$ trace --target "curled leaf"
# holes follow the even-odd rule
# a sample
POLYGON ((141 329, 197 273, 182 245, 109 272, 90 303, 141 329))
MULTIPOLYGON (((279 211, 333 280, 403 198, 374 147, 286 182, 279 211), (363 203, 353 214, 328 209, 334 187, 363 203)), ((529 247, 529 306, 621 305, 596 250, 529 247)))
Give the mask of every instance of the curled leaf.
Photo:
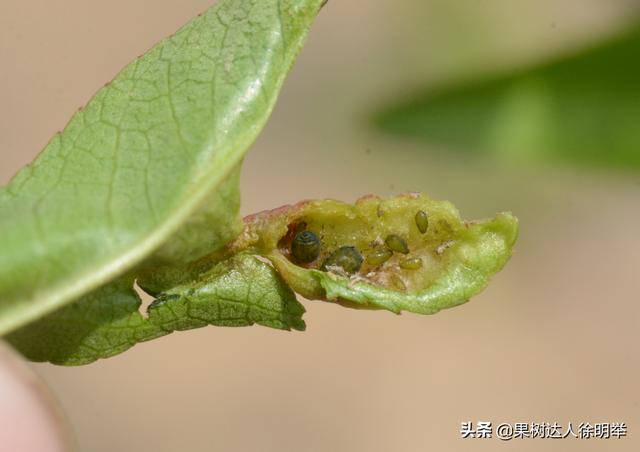
POLYGON ((500 270, 508 260, 517 237, 518 225, 516 218, 509 213, 502 213, 489 220, 464 222, 451 202, 433 200, 421 194, 408 194, 386 199, 370 196, 362 198, 353 205, 331 200, 307 201, 254 215, 246 219, 245 233, 234 244, 235 249, 249 249, 268 258, 290 286, 306 298, 335 301, 348 307, 383 309, 398 313, 404 310, 427 315, 463 303, 486 287, 491 276, 500 270), (301 231, 311 231, 320 238, 321 248, 318 257, 311 263, 300 263, 291 253, 292 238, 301 231), (356 250, 365 258, 356 271, 341 265, 326 266, 326 260, 345 246, 356 250), (422 219, 428 216, 428 229, 422 219))
POLYGON ((253 256, 241 254, 217 264, 193 281, 173 288, 161 294, 158 298, 148 309, 150 322, 168 332, 200 327, 205 325, 228 326, 248 326, 256 324, 283 330, 305 330, 305 324, 301 317, 305 311, 303 306, 297 301, 293 292, 282 280, 272 267, 253 256))
POLYGON ((29 359, 64 364, 84 364, 120 353, 134 345, 172 332, 207 326, 246 326, 258 324, 274 328, 304 330, 303 307, 296 299, 293 290, 310 299, 330 300, 354 308, 384 309, 397 313, 404 311, 428 314, 463 303, 483 289, 492 275, 501 269, 509 258, 517 235, 517 220, 509 213, 498 214, 494 219, 470 222, 462 221, 452 203, 432 200, 425 195, 410 194, 387 199, 370 196, 358 200, 354 205, 332 200, 307 201, 246 217, 243 233, 224 248, 187 264, 159 265, 138 274, 137 281, 140 287, 156 297, 145 316, 139 312, 141 301, 132 287, 134 275, 130 274, 35 322, 8 335, 7 339, 29 359), (312 260, 303 263, 293 253, 295 240, 306 230, 318 239, 319 247, 312 260), (348 249, 339 260, 335 256, 348 249), (426 215, 429 227, 421 220, 426 215), (268 259, 271 266, 256 255, 268 259))
POLYGON ((141 300, 133 288, 131 277, 122 278, 31 324, 8 335, 6 339, 28 358, 34 361, 49 361, 56 364, 73 365, 85 364, 121 353, 137 343, 157 338, 175 331, 197 328, 208 325, 240 327, 257 324, 283 330, 305 330, 303 318, 304 308, 296 299, 294 294, 270 266, 250 255, 240 254, 213 266, 195 280, 175 287, 159 295, 156 301, 148 307, 148 317, 139 312, 141 300))
POLYGON ((302 305, 295 299, 294 290, 307 298, 335 301, 346 306, 430 314, 461 303, 481 290, 508 259, 517 235, 517 220, 508 212, 480 222, 463 222, 452 204, 415 194, 386 199, 369 196, 351 205, 333 200, 309 201, 248 217, 243 223, 239 216, 239 171, 243 155, 268 118, 283 81, 323 0, 224 0, 130 65, 94 98, 47 147, 34 163, 21 171, 0 194, 0 332, 29 359, 64 364, 84 364, 120 353, 136 344, 176 331, 209 325, 242 326, 257 324, 285 330, 305 328, 302 305), (143 313, 134 283, 156 299, 143 313))

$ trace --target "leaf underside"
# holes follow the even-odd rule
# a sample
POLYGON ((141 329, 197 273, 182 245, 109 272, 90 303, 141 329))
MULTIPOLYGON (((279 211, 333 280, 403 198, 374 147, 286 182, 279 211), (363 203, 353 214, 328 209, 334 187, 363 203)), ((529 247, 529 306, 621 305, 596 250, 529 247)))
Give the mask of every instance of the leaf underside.
POLYGON ((141 300, 133 288, 133 278, 122 278, 43 318, 8 335, 6 339, 28 358, 34 361, 49 361, 56 364, 74 365, 85 364, 121 353, 137 343, 157 338, 175 331, 202 327, 209 325, 233 327, 249 326, 256 324, 284 330, 305 330, 305 325, 302 316, 304 309, 291 290, 270 266, 250 255, 238 255, 226 261, 216 264, 197 281, 177 287, 159 297, 148 309, 148 317, 139 312, 141 300))
POLYGON ((85 364, 123 352, 135 344, 177 331, 206 326, 247 326, 256 324, 283 330, 305 330, 304 309, 293 293, 350 307, 428 314, 463 303, 486 286, 490 277, 505 266, 517 237, 517 220, 507 212, 485 221, 464 222, 452 204, 412 193, 384 200, 370 195, 352 205, 332 200, 309 201, 250 216, 242 221, 239 215, 239 175, 242 157, 268 118, 279 89, 323 0, 224 0, 130 65, 75 116, 62 134, 56 136, 34 163, 22 170, 0 194, 0 332, 29 359, 68 365, 85 364), (302 265, 292 253, 292 231, 307 229, 319 234, 321 245, 318 257, 302 265), (348 274, 340 265, 325 266, 321 263, 343 246, 363 255, 364 266, 348 274), (407 254, 392 252, 386 261, 373 265, 369 255, 382 249, 390 233, 406 241, 407 254), (135 284, 156 300, 143 312, 135 284), (419 211, 428 218, 428 229, 418 227, 415 218, 419 211))
MULTIPOLYGON (((322 0, 223 0, 130 64, 71 119, 65 130, 54 137, 34 162, 20 171, 0 193, 0 336, 57 309, 132 270, 140 271, 150 266, 194 259, 223 246, 239 232, 237 177, 233 172, 269 117, 282 84, 321 5, 322 0)), ((112 291, 100 291, 90 297, 101 295, 108 304, 112 291)))
POLYGON ((490 278, 504 266, 509 258, 518 233, 517 219, 505 212, 489 220, 466 222, 460 219, 457 210, 449 202, 433 200, 424 195, 408 194, 386 199, 368 196, 352 205, 332 200, 307 201, 246 217, 243 232, 225 248, 186 264, 160 265, 140 274, 137 281, 141 288, 157 298, 147 309, 148 317, 140 313, 140 300, 132 287, 134 275, 129 275, 7 336, 10 342, 30 359, 69 365, 84 364, 120 353, 134 345, 172 332, 211 325, 222 326, 247 326, 255 324, 286 330, 304 330, 303 308, 295 297, 293 290, 308 298, 332 301, 351 308, 387 310, 397 314, 402 311, 429 314, 464 303, 486 286, 490 278), (384 237, 392 233, 401 236, 407 243, 408 254, 394 253, 382 264, 365 263, 356 273, 346 274, 340 269, 321 269, 321 261, 341 246, 353 246, 366 257, 384 247, 384 237), (300 265, 292 255, 291 230, 315 231, 321 237, 321 251, 314 261, 300 265), (416 212, 424 212, 429 218, 429 228, 423 232, 418 229, 415 219, 416 212), (404 269, 401 264, 407 259, 420 260, 420 268, 404 269))

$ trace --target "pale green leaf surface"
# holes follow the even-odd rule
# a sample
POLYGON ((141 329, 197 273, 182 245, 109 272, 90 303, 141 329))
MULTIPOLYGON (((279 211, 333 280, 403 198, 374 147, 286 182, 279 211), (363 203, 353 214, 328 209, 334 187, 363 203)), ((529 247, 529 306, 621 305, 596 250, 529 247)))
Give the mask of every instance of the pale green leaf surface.
MULTIPOLYGON (((268 118, 286 74, 292 63, 321 4, 322 0, 223 0, 127 67, 74 116, 63 132, 55 136, 36 160, 21 171, 0 192, 0 334, 4 334, 98 288, 140 263, 169 240, 179 230, 176 242, 159 249, 156 259, 183 262, 192 251, 196 257, 224 245, 217 240, 227 240, 233 228, 223 224, 236 222, 237 209, 205 206, 220 195, 214 192, 226 178, 233 185, 231 173, 268 118), (206 226, 214 230, 211 240, 200 242, 199 237, 206 226), (180 229, 196 213, 196 220, 180 229), (207 224, 211 217, 216 219, 216 224, 207 224)), ((114 286, 123 289, 87 295, 91 300, 101 294, 109 306, 115 299, 133 301, 118 281, 114 286)), ((225 194, 229 207, 235 204, 232 188, 225 194)))
POLYGON ((148 309, 148 318, 139 313, 140 299, 132 288, 132 278, 124 278, 97 290, 79 300, 8 335, 7 340, 32 361, 49 361, 56 364, 73 365, 85 364, 123 352, 138 342, 154 339, 177 330, 185 330, 209 325, 238 327, 256 324, 283 330, 305 330, 305 324, 302 318, 304 307, 297 301, 293 292, 282 280, 271 266, 250 255, 242 254, 217 264, 193 281, 173 288, 160 296, 148 309))
POLYGON ((512 215, 503 213, 498 215, 495 219, 479 222, 460 232, 450 247, 441 254, 442 268, 440 276, 429 284, 414 291, 406 292, 397 288, 389 288, 363 281, 353 281, 327 272, 313 271, 313 276, 320 284, 326 292, 326 298, 330 300, 343 300, 353 303, 352 307, 375 308, 383 309, 398 313, 406 311, 422 314, 434 314, 443 309, 450 308, 466 302, 486 287, 490 278, 505 265, 511 254, 511 249, 516 238, 517 224, 512 215))
POLYGON ((219 249, 237 237, 243 229, 243 223, 240 214, 240 193, 239 182, 241 165, 238 165, 216 189, 208 195, 203 206, 188 218, 178 231, 172 235, 170 239, 147 260, 145 267, 152 271, 159 265, 169 265, 174 266, 191 262, 219 249))

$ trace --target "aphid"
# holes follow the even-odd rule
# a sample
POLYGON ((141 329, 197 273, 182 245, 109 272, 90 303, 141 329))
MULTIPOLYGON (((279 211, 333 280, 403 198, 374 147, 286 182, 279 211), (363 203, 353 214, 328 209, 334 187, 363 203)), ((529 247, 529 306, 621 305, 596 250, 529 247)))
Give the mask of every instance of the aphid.
POLYGON ((399 236, 394 234, 391 234, 386 237, 385 242, 386 245, 390 250, 404 254, 408 254, 409 250, 407 244, 405 240, 399 236))
POLYGON ((157 296, 157 299, 152 302, 147 308, 147 312, 163 305, 169 302, 175 301, 180 299, 180 295, 176 294, 170 294, 162 293, 157 296))
POLYGON ((391 275, 389 282, 391 286, 397 290, 406 290, 406 285, 403 280, 399 276, 394 274, 395 275, 391 275))
POLYGON ((324 262, 320 270, 326 271, 328 267, 340 267, 347 273, 352 274, 358 272, 360 269, 364 260, 361 254, 355 246, 343 246, 334 251, 324 262))
POLYGON ((295 236, 291 244, 291 252, 293 256, 298 262, 307 263, 314 261, 320 255, 321 242, 317 235, 311 231, 306 231, 298 232, 295 236))
POLYGON ((377 266, 381 265, 385 262, 392 257, 393 253, 392 251, 386 248, 380 248, 373 251, 367 255, 366 259, 367 263, 373 266, 377 266))
POLYGON ((422 234, 426 233, 429 224, 428 217, 427 213, 421 210, 416 213, 415 218, 415 222, 418 229, 422 234))
POLYGON ((400 262, 399 265, 402 269, 409 270, 416 270, 421 268, 423 264, 422 259, 418 257, 414 257, 416 258, 408 258, 400 262))

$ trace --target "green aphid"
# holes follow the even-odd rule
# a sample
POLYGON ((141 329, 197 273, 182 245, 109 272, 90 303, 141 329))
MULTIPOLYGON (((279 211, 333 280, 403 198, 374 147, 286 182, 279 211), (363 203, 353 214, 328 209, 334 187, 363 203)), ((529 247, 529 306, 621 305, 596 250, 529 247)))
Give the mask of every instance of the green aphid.
POLYGON ((416 270, 421 268, 423 264, 423 262, 421 258, 417 257, 413 258, 409 258, 405 259, 399 263, 399 265, 402 269, 409 270, 416 270))
POLYGON ((303 231, 296 234, 291 244, 291 252, 296 261, 303 263, 309 263, 315 260, 320 255, 321 244, 320 240, 316 234, 311 231, 303 231))
POLYGON ((395 288, 397 290, 405 291, 406 289, 406 285, 403 280, 403 279, 398 276, 399 275, 392 274, 390 278, 390 282, 391 286, 395 288))
POLYGON ((339 267, 349 274, 357 273, 360 269, 364 260, 363 257, 356 247, 352 246, 343 246, 335 251, 326 259, 322 265, 321 270, 326 271, 330 267, 339 267))
POLYGON ((409 249, 405 240, 399 236, 394 234, 391 234, 386 237, 385 242, 386 245, 390 250, 404 254, 409 254, 409 249))
POLYGON ((427 213, 421 210, 416 213, 415 218, 415 222, 418 229, 422 234, 426 233, 428 228, 429 222, 427 213))
POLYGON ((386 248, 380 248, 373 251, 366 256, 366 261, 369 265, 376 266, 382 265, 385 262, 392 257, 393 253, 392 251, 386 248))

